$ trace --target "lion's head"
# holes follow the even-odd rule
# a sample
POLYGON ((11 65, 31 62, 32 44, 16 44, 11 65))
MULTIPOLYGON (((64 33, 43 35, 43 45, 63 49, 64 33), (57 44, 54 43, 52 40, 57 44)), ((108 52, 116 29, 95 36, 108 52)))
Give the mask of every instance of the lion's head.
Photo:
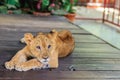
POLYGON ((38 33, 38 35, 34 37, 31 33, 26 33, 24 36, 24 40, 27 45, 28 48, 31 53, 32 56, 36 58, 41 62, 44 63, 48 63, 48 62, 50 59, 51 53, 53 52, 53 48, 55 48, 55 46, 52 40, 49 36, 49 35, 41 33, 38 33))

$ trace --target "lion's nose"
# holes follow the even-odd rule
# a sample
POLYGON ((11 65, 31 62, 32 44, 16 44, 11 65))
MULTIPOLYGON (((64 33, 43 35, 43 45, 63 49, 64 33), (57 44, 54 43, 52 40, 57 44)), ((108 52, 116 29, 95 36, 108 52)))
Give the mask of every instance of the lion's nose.
POLYGON ((48 57, 44 57, 44 59, 48 59, 48 57))
POLYGON ((43 56, 42 58, 44 59, 48 59, 48 56, 43 56))
POLYGON ((48 52, 44 52, 42 56, 43 59, 47 59, 49 57, 48 52))

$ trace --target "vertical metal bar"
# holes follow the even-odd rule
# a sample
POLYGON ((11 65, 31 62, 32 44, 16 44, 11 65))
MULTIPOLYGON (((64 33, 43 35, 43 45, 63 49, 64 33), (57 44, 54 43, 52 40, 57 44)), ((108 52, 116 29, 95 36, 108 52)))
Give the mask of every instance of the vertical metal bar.
POLYGON ((106 4, 107 6, 108 11, 107 12, 107 21, 109 18, 109 14, 110 10, 109 12, 110 8, 109 10, 110 6, 110 0, 107 0, 106 4))
POLYGON ((104 5, 103 17, 102 21, 104 24, 105 18, 105 12, 106 4, 106 0, 104 0, 103 7, 104 5))
POLYGON ((118 26, 120 23, 120 0, 118 0, 118 6, 119 4, 118 12, 119 10, 118 19, 118 26))
POLYGON ((113 7, 114 11, 113 9, 112 18, 112 22, 114 22, 115 11, 115 7, 116 3, 115 5, 116 1, 117 0, 114 0, 113 7))
POLYGON ((114 18, 115 15, 115 4, 116 0, 114 0, 113 7, 114 11, 113 9, 112 20, 113 23, 114 21, 115 16, 114 18))

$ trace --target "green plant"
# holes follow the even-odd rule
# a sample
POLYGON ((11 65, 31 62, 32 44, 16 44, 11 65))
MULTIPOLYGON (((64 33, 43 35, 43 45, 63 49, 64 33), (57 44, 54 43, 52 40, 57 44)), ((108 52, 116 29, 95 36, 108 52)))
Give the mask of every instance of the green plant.
POLYGON ((77 11, 75 9, 71 9, 67 12, 70 13, 75 13, 77 11))
MULTIPOLYGON (((74 4, 75 6, 78 0, 33 0, 29 2, 25 1, 25 6, 21 9, 27 8, 25 7, 30 8, 29 10, 31 13, 35 11, 38 12, 51 12, 51 13, 56 11, 57 15, 59 13, 63 15, 67 13, 75 13, 75 10, 73 8, 74 4), (73 3, 70 2, 73 1, 73 3)), ((21 7, 20 6, 19 0, 0 0, 0 5, 3 6, 7 7, 8 10, 17 10, 21 7)), ((4 7, 0 7, 3 8, 0 10, 3 10, 4 7)))
POLYGON ((76 11, 77 10, 73 9, 73 6, 75 6, 78 0, 73 0, 73 3, 72 1, 71 3, 72 0, 62 0, 63 4, 63 8, 69 13, 75 13, 76 11))
POLYGON ((5 6, 0 6, 0 13, 5 14, 7 13, 7 7, 5 6))
POLYGON ((5 0, 5 5, 6 5, 8 9, 16 9, 20 7, 19 1, 17 0, 5 0))
POLYGON ((50 2, 48 1, 50 0, 42 0, 41 11, 43 12, 48 10, 48 6, 50 2))

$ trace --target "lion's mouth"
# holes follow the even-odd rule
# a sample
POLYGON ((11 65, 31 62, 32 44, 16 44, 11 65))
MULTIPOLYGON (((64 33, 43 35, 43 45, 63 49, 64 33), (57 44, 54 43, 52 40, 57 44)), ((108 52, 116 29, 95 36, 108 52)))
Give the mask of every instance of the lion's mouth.
POLYGON ((39 61, 43 64, 48 64, 48 63, 50 59, 48 58, 44 59, 42 59, 39 61))
POLYGON ((44 65, 40 68, 42 69, 46 69, 50 67, 48 63, 50 59, 48 58, 46 59, 44 59, 38 60, 44 65))

